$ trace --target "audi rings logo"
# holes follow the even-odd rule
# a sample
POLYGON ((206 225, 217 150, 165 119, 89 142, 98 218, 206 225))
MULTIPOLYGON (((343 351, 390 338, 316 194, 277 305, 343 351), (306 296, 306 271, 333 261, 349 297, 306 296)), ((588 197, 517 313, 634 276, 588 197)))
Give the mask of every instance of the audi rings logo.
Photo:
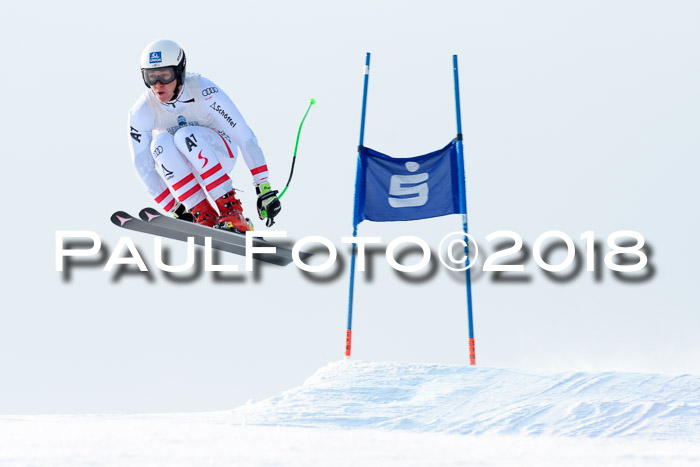
POLYGON ((157 146, 153 151, 153 156, 156 157, 162 154, 163 150, 163 147, 161 146, 157 146))
POLYGON ((203 90, 202 91, 202 96, 206 97, 216 93, 219 91, 218 88, 214 87, 210 87, 203 90))

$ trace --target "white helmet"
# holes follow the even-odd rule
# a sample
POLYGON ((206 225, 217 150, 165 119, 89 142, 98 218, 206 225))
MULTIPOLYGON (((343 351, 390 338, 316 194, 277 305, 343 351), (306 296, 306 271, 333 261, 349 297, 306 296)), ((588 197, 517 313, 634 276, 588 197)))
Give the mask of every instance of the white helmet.
POLYGON ((168 84, 176 78, 178 86, 182 85, 185 77, 186 59, 184 50, 175 42, 168 40, 157 40, 147 45, 141 54, 140 63, 141 70, 145 85, 150 88, 155 82, 160 81, 164 84, 168 84), (148 71, 154 71, 157 69, 163 69, 163 71, 171 71, 173 75, 163 74, 158 74, 158 76, 149 78, 148 71))

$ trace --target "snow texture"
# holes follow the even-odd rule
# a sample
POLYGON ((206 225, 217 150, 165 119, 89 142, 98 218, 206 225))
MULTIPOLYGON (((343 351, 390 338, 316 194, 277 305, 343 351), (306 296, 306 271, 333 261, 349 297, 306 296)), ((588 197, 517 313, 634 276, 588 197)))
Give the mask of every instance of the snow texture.
POLYGON ((402 363, 382 363, 355 361, 340 361, 320 369, 301 386, 269 399, 233 410, 233 417, 236 422, 259 425, 275 425, 317 427, 397 429, 424 432, 429 431, 464 434, 546 435, 586 437, 643 437, 648 439, 700 441, 700 376, 688 375, 674 376, 612 372, 590 373, 540 373, 490 368, 402 363))
POLYGON ((161 465, 178 466, 201 465, 285 466, 370 465, 384 466, 531 465, 577 467, 587 465, 644 466, 700 465, 700 377, 613 373, 540 373, 461 366, 343 361, 322 367, 301 386, 257 403, 251 402, 232 411, 184 414, 0 416, 0 466, 52 465, 161 465))

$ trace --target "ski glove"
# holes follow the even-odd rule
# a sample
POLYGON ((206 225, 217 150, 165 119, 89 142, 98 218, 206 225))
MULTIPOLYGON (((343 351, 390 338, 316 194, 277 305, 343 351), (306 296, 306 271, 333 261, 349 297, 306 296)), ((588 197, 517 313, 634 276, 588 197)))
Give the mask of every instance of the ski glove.
POLYGON ((268 182, 265 182, 259 185, 256 185, 256 192, 258 196, 257 205, 257 209, 259 217, 262 220, 266 219, 266 226, 271 227, 274 223, 274 219, 279 213, 281 209, 281 203, 277 197, 278 191, 272 190, 268 182))
POLYGON ((192 214, 188 211, 184 204, 178 203, 175 208, 172 212, 173 217, 183 221, 190 222, 194 222, 194 218, 192 214))

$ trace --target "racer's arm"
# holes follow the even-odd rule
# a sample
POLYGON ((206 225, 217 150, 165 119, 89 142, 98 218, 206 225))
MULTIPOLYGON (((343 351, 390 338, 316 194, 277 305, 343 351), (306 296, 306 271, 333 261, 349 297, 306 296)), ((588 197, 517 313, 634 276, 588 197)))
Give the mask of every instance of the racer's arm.
POLYGON ((167 185, 158 173, 150 148, 152 137, 151 132, 154 126, 154 119, 146 103, 140 100, 129 112, 129 145, 134 166, 139 177, 160 208, 167 212, 171 212, 176 207, 177 201, 171 193, 167 185))
POLYGON ((251 172, 256 185, 268 182, 269 174, 264 155, 253 132, 248 126, 240 112, 229 97, 217 86, 208 79, 200 76, 199 83, 207 112, 214 117, 217 128, 225 132, 239 148, 246 164, 251 172), (215 87, 217 91, 212 93, 206 91, 215 87))

